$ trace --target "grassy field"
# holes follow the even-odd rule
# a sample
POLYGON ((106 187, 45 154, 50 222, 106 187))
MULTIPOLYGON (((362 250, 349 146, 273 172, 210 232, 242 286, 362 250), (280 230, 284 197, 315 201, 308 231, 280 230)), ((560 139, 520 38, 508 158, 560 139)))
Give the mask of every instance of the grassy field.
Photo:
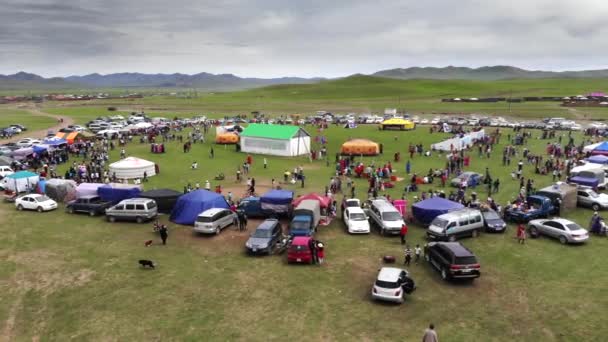
POLYGON ((6 127, 12 124, 19 124, 23 125, 27 127, 29 131, 34 131, 44 129, 53 126, 57 122, 53 119, 48 117, 32 115, 28 111, 5 108, 0 108, 0 127, 6 127))
POLYGON ((468 81, 400 80, 363 76, 353 76, 348 78, 305 85, 280 85, 237 92, 223 93, 198 92, 194 98, 183 98, 167 96, 148 96, 141 99, 117 100, 102 100, 86 102, 51 102, 44 105, 55 113, 67 112, 80 116, 84 112, 72 112, 64 107, 89 107, 98 108, 103 114, 108 106, 116 106, 127 111, 144 109, 149 112, 201 114, 247 114, 255 109, 268 114, 315 113, 318 109, 341 113, 352 112, 360 113, 369 112, 382 112, 386 108, 395 108, 415 114, 454 113, 474 113, 515 117, 519 119, 535 119, 551 116, 559 116, 577 119, 606 119, 608 108, 562 108, 559 102, 533 102, 508 104, 504 102, 494 103, 441 103, 442 98, 471 97, 570 96, 608 89, 608 79, 563 79, 486 81, 468 81))
MULTIPOLYGON (((374 233, 368 236, 348 236, 339 220, 321 229, 318 238, 326 244, 327 263, 322 267, 286 265, 285 256, 251 257, 244 255, 244 243, 248 234, 229 229, 214 237, 193 236, 191 228, 170 224, 169 245, 144 248, 143 241, 156 238, 149 224, 107 223, 101 218, 65 214, 62 210, 44 214, 16 212, 10 204, 0 204, 0 290, 0 322, 4 322, 3 335, 9 340, 196 340, 223 341, 316 340, 363 341, 368 340, 417 341, 430 321, 435 323, 442 341, 602 341, 608 330, 603 323, 608 301, 604 293, 608 277, 604 264, 608 239, 594 237, 584 246, 564 246, 550 239, 529 240, 525 246, 517 245, 513 226, 503 235, 484 234, 479 238, 462 241, 477 254, 482 265, 482 277, 472 283, 446 283, 424 263, 409 268, 419 288, 402 306, 372 302, 368 295, 384 254, 403 255, 398 239, 381 237, 374 233), (152 259, 160 265, 156 271, 140 271, 136 261, 141 258, 152 259)), ((159 163, 162 174, 151 178, 145 189, 167 187, 180 190, 189 182, 202 184, 222 171, 228 178, 221 184, 237 196, 244 192, 244 185, 235 183, 234 172, 247 156, 228 147, 215 146, 215 159, 209 160, 210 142, 194 145, 191 153, 183 154, 179 143, 169 143, 167 155, 150 154, 148 146, 135 142, 126 147, 127 153, 159 163), (200 169, 190 170, 189 165, 196 160, 200 169)), ((352 131, 333 126, 326 132, 330 157, 347 138, 366 137, 385 144, 384 156, 363 159, 364 163, 390 161, 398 150, 405 158, 408 143, 428 145, 443 139, 445 134, 429 134, 425 127, 411 132, 379 132, 375 126, 362 126, 352 131)), ((262 169, 262 156, 254 156, 253 173, 261 193, 273 177, 280 180, 284 169, 303 165, 308 180, 305 188, 291 187, 298 194, 322 190, 335 170, 323 161, 310 162, 305 158, 268 158, 269 169, 262 169)), ((501 165, 499 151, 506 143, 507 129, 491 160, 481 159, 473 152, 471 170, 482 172, 486 167, 503 182, 500 193, 494 196, 502 204, 514 196, 519 185, 508 176, 512 170, 501 165)), ((445 155, 413 158, 412 171, 420 173, 444 166, 445 155)), ((91 108, 56 109, 52 112, 73 116, 80 122, 104 113, 103 105, 91 108)), ((189 108, 175 106, 170 100, 165 114, 194 112, 201 108, 195 100, 189 108)), ((580 208, 565 215, 586 226, 591 212, 580 208)), ((534 177, 538 188, 552 183, 549 176, 532 175, 532 166, 525 165, 525 177, 534 177)), ((415 225, 410 229, 409 244, 424 243, 424 229, 415 225)), ((544 154, 545 141, 539 139, 537 130, 528 147, 534 153, 544 154)), ((400 196, 405 183, 400 181, 388 194, 400 196)), ((364 198, 365 181, 357 180, 357 196, 364 198)), ((405 159, 395 167, 399 176, 404 177, 405 159)), ((314 128, 306 127, 314 137, 318 134, 314 128)), ((255 222, 250 222, 249 233, 255 228, 255 222)), ((231 94, 235 98, 251 93, 231 94)), ((118 151, 113 151, 112 160, 116 160, 118 151)), ((477 189, 484 199, 485 189, 477 189)), ((215 114, 227 108, 219 106, 215 114)), ((289 105, 283 97, 281 106, 289 105)))

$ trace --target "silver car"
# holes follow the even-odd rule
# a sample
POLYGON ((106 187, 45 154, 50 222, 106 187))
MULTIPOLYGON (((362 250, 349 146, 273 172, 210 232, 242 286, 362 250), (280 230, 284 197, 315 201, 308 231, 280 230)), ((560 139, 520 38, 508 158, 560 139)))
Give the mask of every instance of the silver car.
POLYGON ((238 225, 238 220, 237 215, 229 209, 217 208, 211 208, 198 215, 194 225, 194 231, 199 233, 212 234, 219 234, 221 230, 231 225, 238 225))
POLYGON ((544 235, 558 239, 562 244, 573 243, 583 243, 587 241, 589 237, 589 232, 574 222, 560 218, 556 218, 552 219, 540 219, 529 221, 529 232, 532 237, 539 237, 540 235, 544 235))
POLYGON ((577 205, 579 206, 592 208, 594 211, 598 211, 602 209, 608 209, 608 195, 603 193, 597 194, 593 189, 589 188, 579 188, 577 191, 577 205))

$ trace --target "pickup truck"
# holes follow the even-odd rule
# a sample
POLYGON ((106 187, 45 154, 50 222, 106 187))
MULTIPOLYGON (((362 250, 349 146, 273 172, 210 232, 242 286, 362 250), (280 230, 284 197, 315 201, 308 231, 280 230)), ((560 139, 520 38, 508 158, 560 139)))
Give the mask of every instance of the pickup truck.
POLYGON ((527 196, 526 201, 529 207, 528 211, 512 207, 506 208, 504 216, 505 221, 510 221, 520 223, 526 223, 534 219, 545 218, 552 214, 554 214, 556 209, 552 203, 551 199, 544 196, 537 195, 527 196))
POLYGON ((101 215, 105 214, 106 209, 112 206, 112 203, 108 201, 104 201, 98 196, 85 196, 77 199, 73 201, 68 202, 66 206, 66 211, 69 213, 83 212, 87 213, 91 216, 101 215))

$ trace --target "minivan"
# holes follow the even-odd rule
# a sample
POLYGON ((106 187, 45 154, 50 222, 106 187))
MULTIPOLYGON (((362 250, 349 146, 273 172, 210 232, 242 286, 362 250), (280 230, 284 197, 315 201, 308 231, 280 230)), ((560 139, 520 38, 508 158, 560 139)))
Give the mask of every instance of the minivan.
POLYGON ((145 198, 135 198, 124 200, 106 210, 106 217, 109 222, 114 222, 117 220, 130 220, 135 221, 138 223, 142 223, 145 221, 153 219, 157 216, 157 205, 154 200, 145 198))
POLYGON ((221 230, 233 224, 236 226, 238 222, 237 215, 229 209, 219 208, 211 208, 199 214, 194 224, 194 231, 200 233, 205 233, 209 234, 213 233, 218 234, 222 231, 221 230))
POLYGON ((379 229, 381 235, 398 235, 404 223, 402 215, 389 201, 383 198, 377 198, 369 202, 368 216, 369 216, 373 225, 379 229))
POLYGON ((481 212, 476 209, 462 209, 437 216, 431 223, 427 231, 427 237, 431 239, 440 240, 456 241, 457 238, 467 236, 477 237, 484 228, 484 224, 481 212))

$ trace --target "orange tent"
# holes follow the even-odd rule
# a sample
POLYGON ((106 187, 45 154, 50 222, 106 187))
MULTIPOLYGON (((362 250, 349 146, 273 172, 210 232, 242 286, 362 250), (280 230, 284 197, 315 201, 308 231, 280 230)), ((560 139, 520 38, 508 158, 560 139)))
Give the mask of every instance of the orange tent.
POLYGON ((233 133, 224 133, 216 135, 215 143, 220 144, 237 144, 239 141, 239 137, 237 134, 233 133))
POLYGON ((380 148, 379 144, 367 139, 354 139, 344 143, 341 148, 341 154, 346 155, 378 155, 380 152, 380 148))
POLYGON ((91 138, 81 132, 75 132, 65 133, 59 132, 61 133, 57 133, 55 137, 65 139, 70 145, 74 143, 77 139, 84 139, 91 138))

